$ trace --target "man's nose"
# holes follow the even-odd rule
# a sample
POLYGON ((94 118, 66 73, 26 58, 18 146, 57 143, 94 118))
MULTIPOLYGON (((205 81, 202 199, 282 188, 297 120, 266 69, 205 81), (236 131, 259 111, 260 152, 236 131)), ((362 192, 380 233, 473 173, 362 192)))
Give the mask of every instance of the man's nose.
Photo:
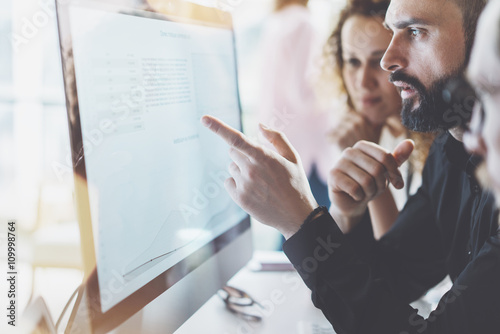
MULTIPOLYGON (((385 71, 392 72, 403 69, 407 67, 407 60, 405 56, 405 52, 401 52, 403 47, 401 43, 398 38, 394 37, 393 38, 382 59, 381 60, 381 66, 385 71)), ((407 49, 406 54, 409 53, 407 49)))

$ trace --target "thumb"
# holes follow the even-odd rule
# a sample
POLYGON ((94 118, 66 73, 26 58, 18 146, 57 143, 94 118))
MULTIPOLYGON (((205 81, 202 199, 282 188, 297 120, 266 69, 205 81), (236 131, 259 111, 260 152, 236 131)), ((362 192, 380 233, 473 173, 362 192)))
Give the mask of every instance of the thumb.
POLYGON ((408 160, 415 147, 415 144, 412 140, 408 139, 402 142, 394 149, 393 153, 392 153, 399 167, 405 162, 408 160))
POLYGON ((279 154, 288 160, 294 163, 298 163, 297 155, 294 149, 284 134, 275 130, 269 128, 263 124, 259 124, 260 129, 263 135, 274 147, 279 154))

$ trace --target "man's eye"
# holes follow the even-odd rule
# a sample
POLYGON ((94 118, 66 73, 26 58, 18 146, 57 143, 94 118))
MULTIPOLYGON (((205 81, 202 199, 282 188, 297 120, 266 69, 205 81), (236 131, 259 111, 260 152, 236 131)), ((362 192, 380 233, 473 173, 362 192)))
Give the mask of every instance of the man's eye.
POLYGON ((410 31, 409 32, 412 37, 418 37, 423 33, 418 29, 412 28, 408 30, 410 31))

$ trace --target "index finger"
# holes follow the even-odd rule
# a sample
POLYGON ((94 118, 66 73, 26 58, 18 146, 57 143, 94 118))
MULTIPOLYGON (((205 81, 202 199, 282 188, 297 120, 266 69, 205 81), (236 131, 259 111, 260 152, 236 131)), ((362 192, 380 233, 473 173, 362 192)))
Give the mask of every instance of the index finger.
POLYGON ((224 140, 232 147, 251 157, 255 156, 255 148, 250 141, 244 134, 228 125, 222 121, 212 116, 206 115, 201 118, 202 124, 213 132, 219 136, 224 140))
POLYGON ((389 182, 390 182, 398 189, 404 188, 404 183, 401 172, 400 172, 398 163, 393 155, 388 151, 376 144, 370 142, 364 141, 360 141, 353 147, 359 149, 376 160, 384 166, 387 172, 389 182))

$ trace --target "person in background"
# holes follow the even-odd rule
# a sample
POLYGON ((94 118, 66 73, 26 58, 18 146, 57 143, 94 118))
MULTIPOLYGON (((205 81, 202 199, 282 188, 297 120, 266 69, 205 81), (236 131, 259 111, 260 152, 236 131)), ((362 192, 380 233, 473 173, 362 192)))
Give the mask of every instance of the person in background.
POLYGON ((478 93, 481 101, 477 100, 469 130, 464 136, 464 142, 468 150, 486 159, 478 168, 478 178, 486 189, 490 189, 494 192, 497 204, 500 208, 500 175, 499 171, 500 163, 500 0, 492 0, 486 8, 479 22, 475 43, 467 71, 468 80, 478 93))
POLYGON ((402 104, 400 94, 389 80, 389 74, 380 67, 380 61, 390 43, 392 35, 383 25, 385 15, 390 1, 356 0, 350 2, 341 12, 336 26, 327 43, 325 49, 321 84, 318 88, 325 97, 345 101, 345 107, 338 112, 331 112, 333 128, 329 130, 329 141, 334 147, 331 156, 319 155, 318 161, 328 160, 329 161, 318 165, 329 169, 319 174, 327 173, 346 148, 351 147, 360 140, 364 140, 376 143, 391 151, 402 139, 409 138, 414 140, 418 149, 406 165, 405 173, 406 185, 404 189, 398 190, 389 188, 381 195, 369 203, 369 207, 375 239, 379 239, 389 230, 413 189, 418 189, 420 175, 431 144, 434 138, 432 134, 421 134, 409 131, 401 123, 400 113, 402 104))
POLYGON ((321 48, 321 44, 313 23, 310 11, 307 7, 309 0, 275 0, 275 10, 266 23, 263 32, 262 49, 262 74, 257 115, 257 121, 284 132, 299 152, 314 195, 318 202, 325 206, 329 206, 327 182, 328 172, 331 165, 327 159, 318 160, 318 153, 324 153, 328 148, 328 143, 326 139, 327 127, 324 121, 324 113, 320 112, 318 101, 315 91, 315 84, 317 77, 315 59, 319 59, 321 48), (325 166, 317 166, 321 162, 325 166))

